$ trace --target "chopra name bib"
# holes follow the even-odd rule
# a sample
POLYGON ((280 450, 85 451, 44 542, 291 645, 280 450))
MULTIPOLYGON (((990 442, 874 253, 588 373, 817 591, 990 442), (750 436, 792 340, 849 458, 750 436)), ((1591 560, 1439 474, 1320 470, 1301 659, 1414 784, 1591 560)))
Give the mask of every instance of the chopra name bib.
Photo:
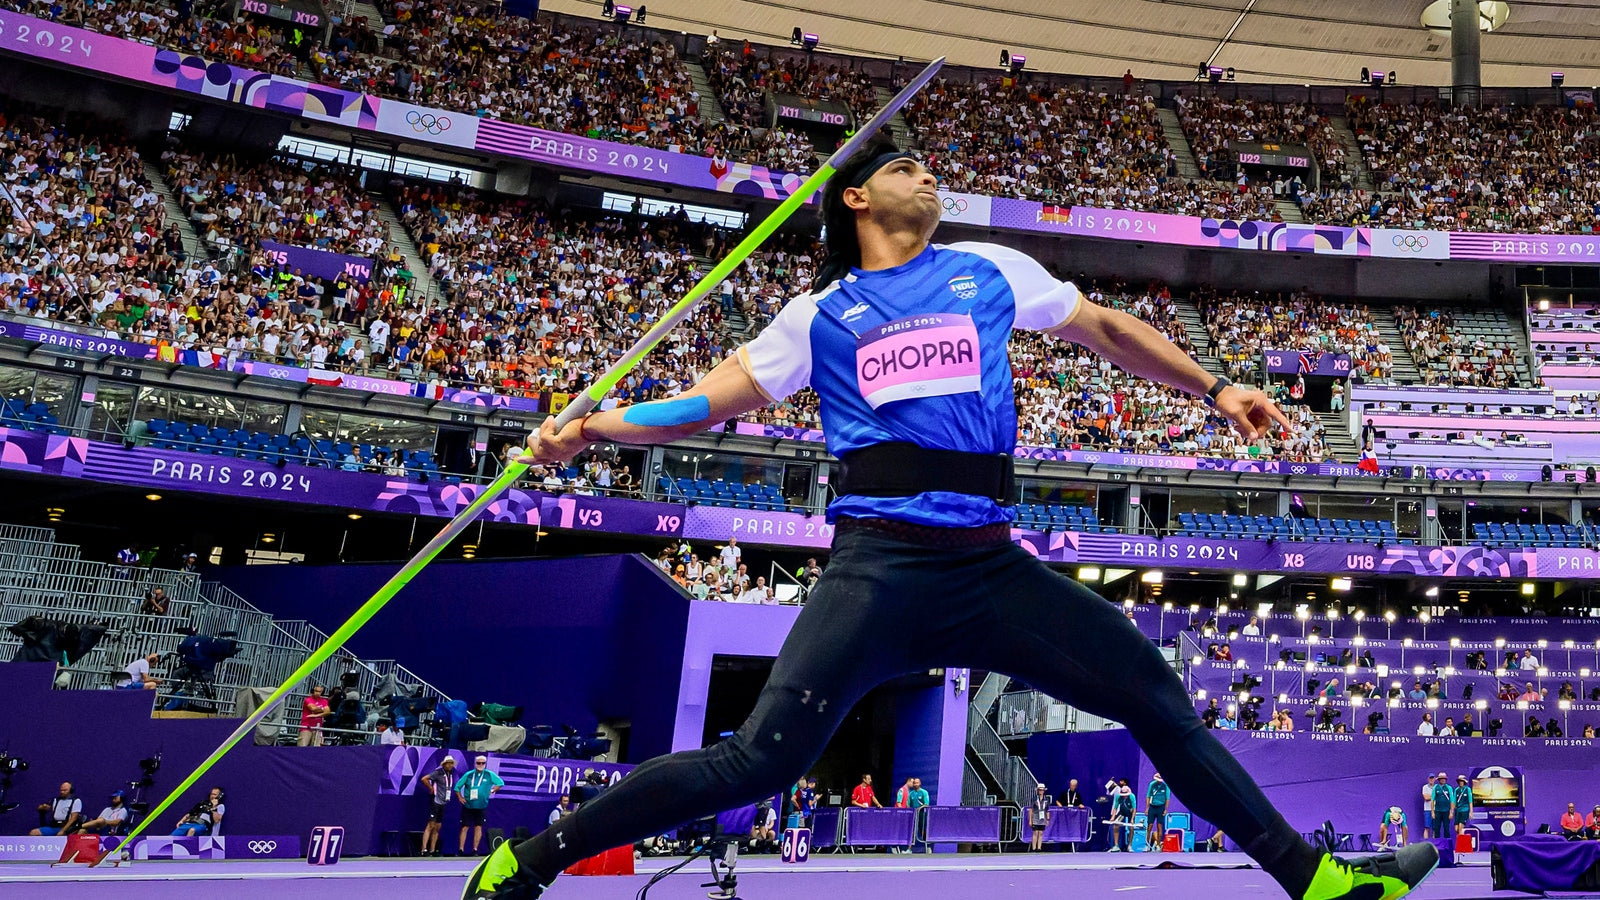
POLYGON ((859 389, 863 397, 873 409, 891 401, 978 392, 982 391, 978 333, 970 315, 949 313, 928 313, 905 318, 872 328, 859 335, 856 354, 856 371, 859 389))

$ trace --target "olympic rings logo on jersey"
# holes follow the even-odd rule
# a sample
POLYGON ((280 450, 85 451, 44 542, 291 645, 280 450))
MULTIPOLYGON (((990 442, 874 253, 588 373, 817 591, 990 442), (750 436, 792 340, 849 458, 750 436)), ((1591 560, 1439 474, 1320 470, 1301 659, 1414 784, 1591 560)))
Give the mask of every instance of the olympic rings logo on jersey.
POLYGON ((942 198, 942 206, 945 212, 959 215, 965 212, 969 207, 968 202, 964 199, 957 197, 947 197, 942 198))
POLYGON ((264 854, 274 852, 278 846, 276 840, 252 840, 247 845, 248 850, 252 853, 259 854, 264 854))
POLYGON ((406 112, 406 120, 415 132, 438 136, 451 129, 451 122, 450 117, 441 115, 437 116, 431 113, 425 113, 415 110, 406 112))
POLYGON ((972 275, 960 275, 951 279, 948 283, 951 289, 959 299, 964 301, 974 299, 980 291, 972 275))
POLYGON ((1415 252, 1420 252, 1428 247, 1430 241, 1426 235, 1418 234, 1394 234, 1391 239, 1394 246, 1399 249, 1415 252))

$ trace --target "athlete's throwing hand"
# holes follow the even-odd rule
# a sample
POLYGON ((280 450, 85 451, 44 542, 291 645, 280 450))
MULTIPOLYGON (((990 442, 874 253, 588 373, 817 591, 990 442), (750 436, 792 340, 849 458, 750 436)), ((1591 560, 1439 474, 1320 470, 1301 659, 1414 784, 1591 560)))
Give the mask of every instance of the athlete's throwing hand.
POLYGON ((556 417, 552 416, 545 419, 538 430, 529 435, 525 449, 516 461, 528 465, 546 465, 566 462, 585 449, 591 442, 582 436, 582 418, 557 431, 556 417))
POLYGON ((1215 409, 1233 422, 1236 430, 1247 440, 1256 440, 1268 434, 1273 421, 1286 430, 1292 429, 1292 424, 1274 402, 1262 391, 1230 385, 1222 389, 1215 402, 1215 409))

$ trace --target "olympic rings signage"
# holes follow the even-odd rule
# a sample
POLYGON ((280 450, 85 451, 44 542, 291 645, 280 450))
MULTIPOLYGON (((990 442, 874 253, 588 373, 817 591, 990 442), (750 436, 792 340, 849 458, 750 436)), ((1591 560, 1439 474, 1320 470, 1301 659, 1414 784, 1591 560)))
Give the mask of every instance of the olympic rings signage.
POLYGON ((476 117, 465 114, 451 114, 443 110, 419 106, 391 99, 378 99, 376 131, 404 138, 408 138, 465 149, 475 149, 477 140, 479 121, 476 117))
POLYGON ((1394 229, 1372 228, 1370 232, 1371 255, 1377 257, 1444 260, 1450 259, 1452 236, 1448 231, 1418 231, 1394 229))
POLYGON ((941 203, 941 221, 986 226, 990 223, 991 203, 992 198, 987 196, 940 191, 939 195, 941 203))
POLYGON ((259 855, 269 854, 277 850, 278 845, 276 840, 252 840, 248 842, 247 847, 250 852, 259 855))
POLYGON ((437 136, 442 135, 451 128, 451 118, 446 115, 437 115, 433 113, 419 110, 411 110, 406 113, 405 120, 411 127, 412 131, 437 136))

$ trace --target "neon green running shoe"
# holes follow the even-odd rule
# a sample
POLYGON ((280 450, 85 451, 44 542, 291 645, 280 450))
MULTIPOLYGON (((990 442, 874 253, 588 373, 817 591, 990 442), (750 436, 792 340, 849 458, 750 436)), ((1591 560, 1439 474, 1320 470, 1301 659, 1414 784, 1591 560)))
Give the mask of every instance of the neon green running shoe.
POLYGON ((506 841, 501 844, 473 870, 462 895, 462 900, 537 900, 545 888, 530 873, 524 872, 512 850, 512 842, 506 841))
POLYGON ((1301 900, 1397 900, 1407 895, 1435 870, 1439 861, 1438 849, 1431 843, 1423 842, 1407 846, 1395 852, 1343 860, 1324 853, 1314 879, 1301 900))

